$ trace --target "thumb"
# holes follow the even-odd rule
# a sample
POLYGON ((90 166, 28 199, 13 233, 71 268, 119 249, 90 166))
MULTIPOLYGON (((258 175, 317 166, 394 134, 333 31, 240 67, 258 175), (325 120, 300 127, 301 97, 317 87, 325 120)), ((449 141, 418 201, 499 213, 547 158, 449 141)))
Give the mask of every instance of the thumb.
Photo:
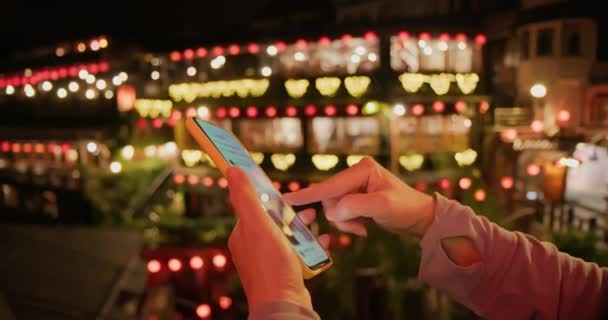
POLYGON ((228 181, 230 196, 230 200, 235 210, 236 214, 241 221, 246 224, 253 219, 262 220, 262 221, 266 219, 264 210, 259 202, 257 193, 249 177, 241 168, 234 166, 230 166, 226 172, 226 177, 228 181))

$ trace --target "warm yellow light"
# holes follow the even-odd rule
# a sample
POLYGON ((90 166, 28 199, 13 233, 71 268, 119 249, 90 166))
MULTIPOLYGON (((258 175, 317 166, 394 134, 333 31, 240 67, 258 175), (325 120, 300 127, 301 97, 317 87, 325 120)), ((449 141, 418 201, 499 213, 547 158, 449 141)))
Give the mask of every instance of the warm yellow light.
POLYGON ((413 154, 409 155, 403 155, 399 157, 399 162, 405 169, 409 171, 413 171, 417 170, 421 168, 424 161, 424 156, 420 154, 413 154))
POLYGON ((93 74, 88 74, 86 77, 85 81, 89 84, 93 84, 95 82, 96 78, 93 74))
POLYGON ((96 83, 96 87, 100 90, 102 90, 106 88, 107 86, 107 84, 105 80, 102 79, 98 79, 96 83))
POLYGON ((309 81, 305 79, 288 79, 284 84, 286 89, 289 96, 296 99, 301 97, 305 94, 307 90, 309 85, 309 81))
POLYGON ((199 106, 197 109, 197 114, 199 118, 205 119, 209 119, 210 115, 210 111, 208 107, 206 106, 199 106))
POLYGON ((462 167, 465 166, 473 164, 475 161, 477 156, 477 152, 471 149, 468 149, 462 152, 457 152, 455 155, 455 160, 457 161, 458 165, 462 167))
POLYGON ((197 69, 195 67, 191 66, 187 68, 186 72, 188 76, 192 76, 191 77, 196 75, 197 73, 197 69))
POLYGON ((427 80, 427 76, 419 73, 406 73, 400 74, 399 79, 405 91, 409 93, 414 93, 418 91, 427 80))
POLYGON ((316 154, 312 156, 312 161, 316 168, 320 170, 325 171, 329 170, 335 167, 340 159, 335 155, 327 154, 316 154))
POLYGON ((63 88, 59 88, 57 91, 57 96, 61 99, 63 99, 67 97, 67 90, 63 88))
POLYGON ((275 56, 278 52, 278 48, 277 47, 273 45, 269 45, 266 50, 266 53, 271 56, 275 56))
POLYGON ((559 160, 559 162, 560 164, 571 168, 575 168, 580 166, 580 162, 576 159, 572 158, 566 158, 564 157, 559 160))
POLYGON ((24 89, 25 95, 30 98, 35 96, 36 92, 34 88, 31 85, 27 84, 24 89))
POLYGON ((123 71, 121 72, 117 75, 122 82, 124 82, 128 80, 128 74, 125 72, 123 71))
POLYGON ((67 152, 66 156, 66 160, 73 162, 78 160, 78 152, 76 150, 72 149, 71 149, 67 152))
POLYGON ((113 91, 109 90, 106 90, 104 94, 105 98, 108 99, 112 99, 114 95, 113 91))
POLYGON ((347 165, 350 167, 362 160, 365 156, 363 155, 348 155, 346 159, 347 165))
POLYGON ((211 97, 215 98, 226 97, 230 97, 236 94, 241 98, 245 98, 250 96, 257 97, 261 96, 266 93, 270 83, 268 79, 239 79, 241 80, 219 81, 211 81, 200 83, 190 83, 174 84, 169 87, 169 96, 175 101, 182 101, 191 102, 198 98, 206 98, 211 97))
POLYGON ((73 81, 69 83, 68 87, 69 91, 74 92, 78 91, 79 89, 79 84, 77 82, 73 81))
POLYGON ((366 93, 371 82, 370 78, 366 76, 353 76, 349 77, 346 77, 344 81, 345 87, 351 96, 356 98, 360 98, 364 94, 366 93))
POLYGON ((121 172, 122 170, 122 164, 120 162, 114 161, 112 163, 111 161, 110 168, 109 166, 111 172, 116 174, 121 172))
POLYGON ((159 116, 162 116, 166 118, 170 116, 172 108, 172 100, 142 99, 136 99, 135 104, 135 109, 137 110, 141 117, 150 117, 155 118, 159 116))
POLYGON ((190 167, 194 166, 201 160, 203 156, 203 152, 199 150, 194 150, 184 149, 186 150, 182 150, 181 155, 184 162, 186 166, 190 167))
POLYGON ((12 85, 8 85, 5 90, 5 93, 8 95, 13 95, 15 93, 15 89, 12 85))
POLYGON ((121 153, 122 158, 126 160, 132 160, 135 151, 133 146, 131 145, 127 145, 122 148, 121 153))
POLYGON ((99 40, 99 44, 101 48, 106 48, 108 46, 108 42, 107 38, 103 37, 100 37, 99 40))
POLYGON ((474 91, 477 86, 479 80, 479 76, 477 74, 473 73, 470 73, 466 74, 456 74, 455 78, 458 86, 463 94, 468 94, 474 91))
POLYGON ((428 77, 428 81, 430 85, 433 90, 437 95, 441 95, 445 94, 449 91, 451 82, 454 80, 454 74, 442 73, 440 74, 435 74, 428 77))
POLYGON ((157 147, 153 145, 149 145, 144 148, 144 154, 148 157, 150 158, 155 156, 156 155, 157 147))
POLYGON ((263 162, 264 158, 264 154, 260 152, 251 152, 250 154, 252 158, 257 165, 259 165, 263 162))
POLYGON ((222 67, 223 67, 226 62, 226 58, 224 56, 220 55, 211 60, 210 65, 213 69, 218 69, 222 67))
POLYGON ((276 153, 271 155, 271 161, 276 169, 283 171, 285 171, 295 163, 296 157, 295 155, 291 153, 285 154, 280 154, 276 153))
POLYGON ((547 93, 547 89, 545 85, 538 83, 536 84, 534 84, 530 89, 530 93, 533 97, 537 98, 541 98, 545 97, 547 93))
POLYGON ((81 69, 78 74, 78 77, 83 80, 85 80, 87 77, 89 75, 87 70, 83 69, 81 69))
POLYGON ((380 107, 378 103, 378 102, 373 101, 369 101, 363 106, 362 110, 362 114, 365 115, 371 115, 379 112, 380 111, 380 107))
POLYGON ((42 84, 42 90, 47 92, 51 90, 52 90, 53 86, 51 82, 49 81, 44 81, 42 84))
POLYGON ((334 96, 341 84, 341 80, 339 78, 335 77, 320 77, 322 78, 317 78, 315 81, 315 86, 317 90, 321 93, 321 95, 329 97, 334 96))
POLYGON ((261 71, 260 71, 263 76, 267 77, 271 75, 272 75, 272 70, 269 66, 265 66, 261 68, 261 71))
POLYGON ((404 155, 399 157, 399 162, 405 169, 409 171, 413 171, 417 170, 421 168, 424 161, 424 156, 420 154, 413 154, 409 155, 404 155))
POLYGON ((397 116, 401 116, 405 115, 406 111, 406 109, 404 105, 402 104, 395 104, 393 107, 393 113, 397 116))
POLYGON ((155 70, 156 71, 152 71, 150 76, 152 80, 158 80, 160 77, 160 72, 155 70))

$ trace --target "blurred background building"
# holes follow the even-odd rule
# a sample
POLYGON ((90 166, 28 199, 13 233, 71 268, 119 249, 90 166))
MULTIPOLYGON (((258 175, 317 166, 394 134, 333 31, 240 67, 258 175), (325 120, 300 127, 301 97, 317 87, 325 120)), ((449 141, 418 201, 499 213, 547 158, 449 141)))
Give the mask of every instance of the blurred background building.
MULTIPOLYGON (((608 161, 606 145, 608 113, 607 22, 597 4, 590 1, 502 1, 495 3, 471 0, 401 1, 346 1, 293 3, 278 1, 167 6, 162 13, 102 8, 66 19, 63 23, 31 35, 16 33, 7 27, 28 21, 19 5, 11 4, 5 13, 3 35, 13 48, 0 55, 0 201, 3 242, 7 254, 0 265, 0 311, 18 318, 179 319, 237 319, 248 312, 225 243, 234 222, 226 194, 227 181, 186 133, 183 124, 186 117, 198 116, 235 132, 281 192, 298 190, 350 166, 369 155, 418 190, 439 193, 460 201, 507 228, 525 231, 547 240, 575 256, 605 264, 605 226, 608 161), (71 303, 80 297, 86 304, 71 303)), ((472 314, 416 281, 418 250, 413 241, 373 231, 365 241, 333 231, 332 250, 337 266, 309 283, 317 310, 328 319, 475 318, 472 314)), ((55 14, 27 15, 41 25, 55 14)), ((324 221, 312 225, 314 231, 331 231, 324 221)))

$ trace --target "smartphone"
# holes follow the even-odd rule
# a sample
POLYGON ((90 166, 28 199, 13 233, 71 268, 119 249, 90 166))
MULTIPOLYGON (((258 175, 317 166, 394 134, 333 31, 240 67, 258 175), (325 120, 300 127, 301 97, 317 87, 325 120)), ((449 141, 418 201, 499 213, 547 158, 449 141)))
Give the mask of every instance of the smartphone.
POLYGON ((280 194, 275 188, 269 178, 253 160, 248 152, 240 142, 232 133, 206 121, 196 118, 187 118, 186 123, 186 129, 213 161, 219 170, 224 174, 226 169, 230 166, 237 166, 243 169, 251 180, 257 192, 260 203, 265 210, 297 253, 300 261, 304 278, 309 279, 329 268, 332 263, 331 257, 321 246, 303 222, 298 217, 292 207, 285 203, 280 194))

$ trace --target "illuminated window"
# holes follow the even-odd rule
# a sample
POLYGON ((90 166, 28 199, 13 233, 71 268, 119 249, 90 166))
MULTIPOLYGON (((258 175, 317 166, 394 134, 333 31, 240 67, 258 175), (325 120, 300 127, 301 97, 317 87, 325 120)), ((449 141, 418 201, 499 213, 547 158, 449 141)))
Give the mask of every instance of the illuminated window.
POLYGON ((312 129, 310 133, 310 142, 309 150, 311 153, 360 154, 373 155, 379 153, 380 141, 380 127, 377 118, 369 117, 335 118, 323 117, 316 117, 311 120, 312 124, 312 129))
POLYGON ((274 119, 240 120, 238 128, 238 135, 242 142, 248 150, 260 152, 294 152, 299 150, 303 144, 303 137, 301 124, 301 120, 296 118, 278 118, 274 119))
POLYGON ((552 28, 544 28, 538 30, 537 34, 536 49, 537 56, 549 56, 553 54, 553 35, 554 33, 552 28))

